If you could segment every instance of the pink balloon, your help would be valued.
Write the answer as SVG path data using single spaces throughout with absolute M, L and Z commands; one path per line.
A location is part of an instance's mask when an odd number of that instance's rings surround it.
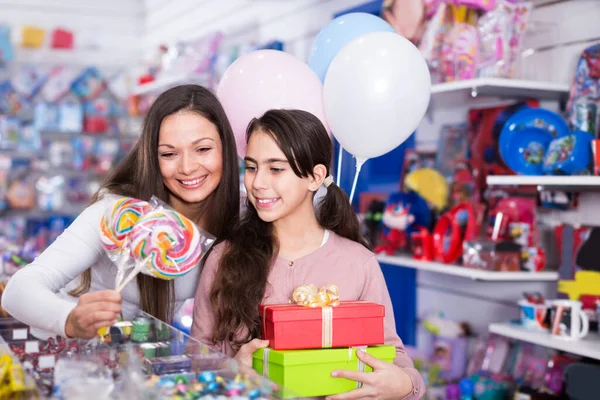
M 244 157 L 246 150 L 246 142 L 245 138 L 247 126 L 253 118 L 259 117 L 270 109 L 300 109 L 311 113 L 318 117 L 329 131 L 324 112 L 322 93 L 323 89 L 321 81 L 309 66 L 292 55 L 281 51 L 273 50 L 258 50 L 241 57 L 234 62 L 226 71 L 217 88 L 217 95 L 223 106 L 231 124 L 236 138 L 237 151 L 240 157 Z

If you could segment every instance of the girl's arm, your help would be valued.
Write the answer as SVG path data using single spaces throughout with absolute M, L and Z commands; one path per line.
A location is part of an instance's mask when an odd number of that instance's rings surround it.
M 9 281 L 2 296 L 2 307 L 14 317 L 31 326 L 65 336 L 65 324 L 68 316 L 72 310 L 76 306 L 76 302 L 60 297 L 57 293 L 70 282 L 96 263 L 103 251 L 99 232 L 100 222 L 107 204 L 106 200 L 100 200 L 84 210 L 70 226 L 38 257 L 30 264 L 16 273 Z
M 413 389 L 412 394 L 406 397 L 406 399 L 417 399 L 423 396 L 425 389 L 424 382 L 421 375 L 414 367 L 414 363 L 407 354 L 401 340 L 397 334 L 392 304 L 385 280 L 379 264 L 373 255 L 365 264 L 365 284 L 361 296 L 359 300 L 371 301 L 385 306 L 384 335 L 385 344 L 396 346 L 396 357 L 394 361 L 395 365 L 403 369 L 409 376 L 413 385 Z

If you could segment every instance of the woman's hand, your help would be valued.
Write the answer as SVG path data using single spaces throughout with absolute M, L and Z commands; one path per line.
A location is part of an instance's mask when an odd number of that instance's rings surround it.
M 344 378 L 363 383 L 362 387 L 345 393 L 328 397 L 327 400 L 351 400 L 365 398 L 390 399 L 402 399 L 414 392 L 413 384 L 409 375 L 401 368 L 393 364 L 380 360 L 361 350 L 357 350 L 357 355 L 359 359 L 367 365 L 373 368 L 373 372 L 362 372 L 341 370 L 332 372 L 332 376 L 338 378 Z
M 122 298 L 119 292 L 112 290 L 103 290 L 84 294 L 79 297 L 78 304 L 69 314 L 65 325 L 65 332 L 68 337 L 73 338 L 90 339 L 96 336 L 98 329 L 107 326 L 111 326 L 115 323 L 118 316 L 121 311 L 121 306 Z
M 252 357 L 253 353 L 259 349 L 268 347 L 270 341 L 266 340 L 254 339 L 249 342 L 241 346 L 240 350 L 238 352 L 234 358 L 240 366 L 245 367 L 252 368 Z

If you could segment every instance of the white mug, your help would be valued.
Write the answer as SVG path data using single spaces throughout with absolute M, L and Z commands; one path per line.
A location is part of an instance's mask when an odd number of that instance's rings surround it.
M 577 340 L 581 339 L 587 335 L 589 330 L 589 321 L 588 316 L 582 311 L 582 302 L 571 300 L 552 300 L 551 321 L 551 334 L 556 337 L 563 339 L 573 340 Z

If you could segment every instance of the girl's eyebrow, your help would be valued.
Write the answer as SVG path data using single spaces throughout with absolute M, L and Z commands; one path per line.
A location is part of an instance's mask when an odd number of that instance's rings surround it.
M 263 162 L 263 164 L 280 163 L 287 163 L 289 162 L 285 159 L 274 158 L 270 158 Z M 250 157 L 246 156 L 244 159 L 246 160 L 244 161 L 251 162 L 257 164 L 259 163 L 254 159 Z

